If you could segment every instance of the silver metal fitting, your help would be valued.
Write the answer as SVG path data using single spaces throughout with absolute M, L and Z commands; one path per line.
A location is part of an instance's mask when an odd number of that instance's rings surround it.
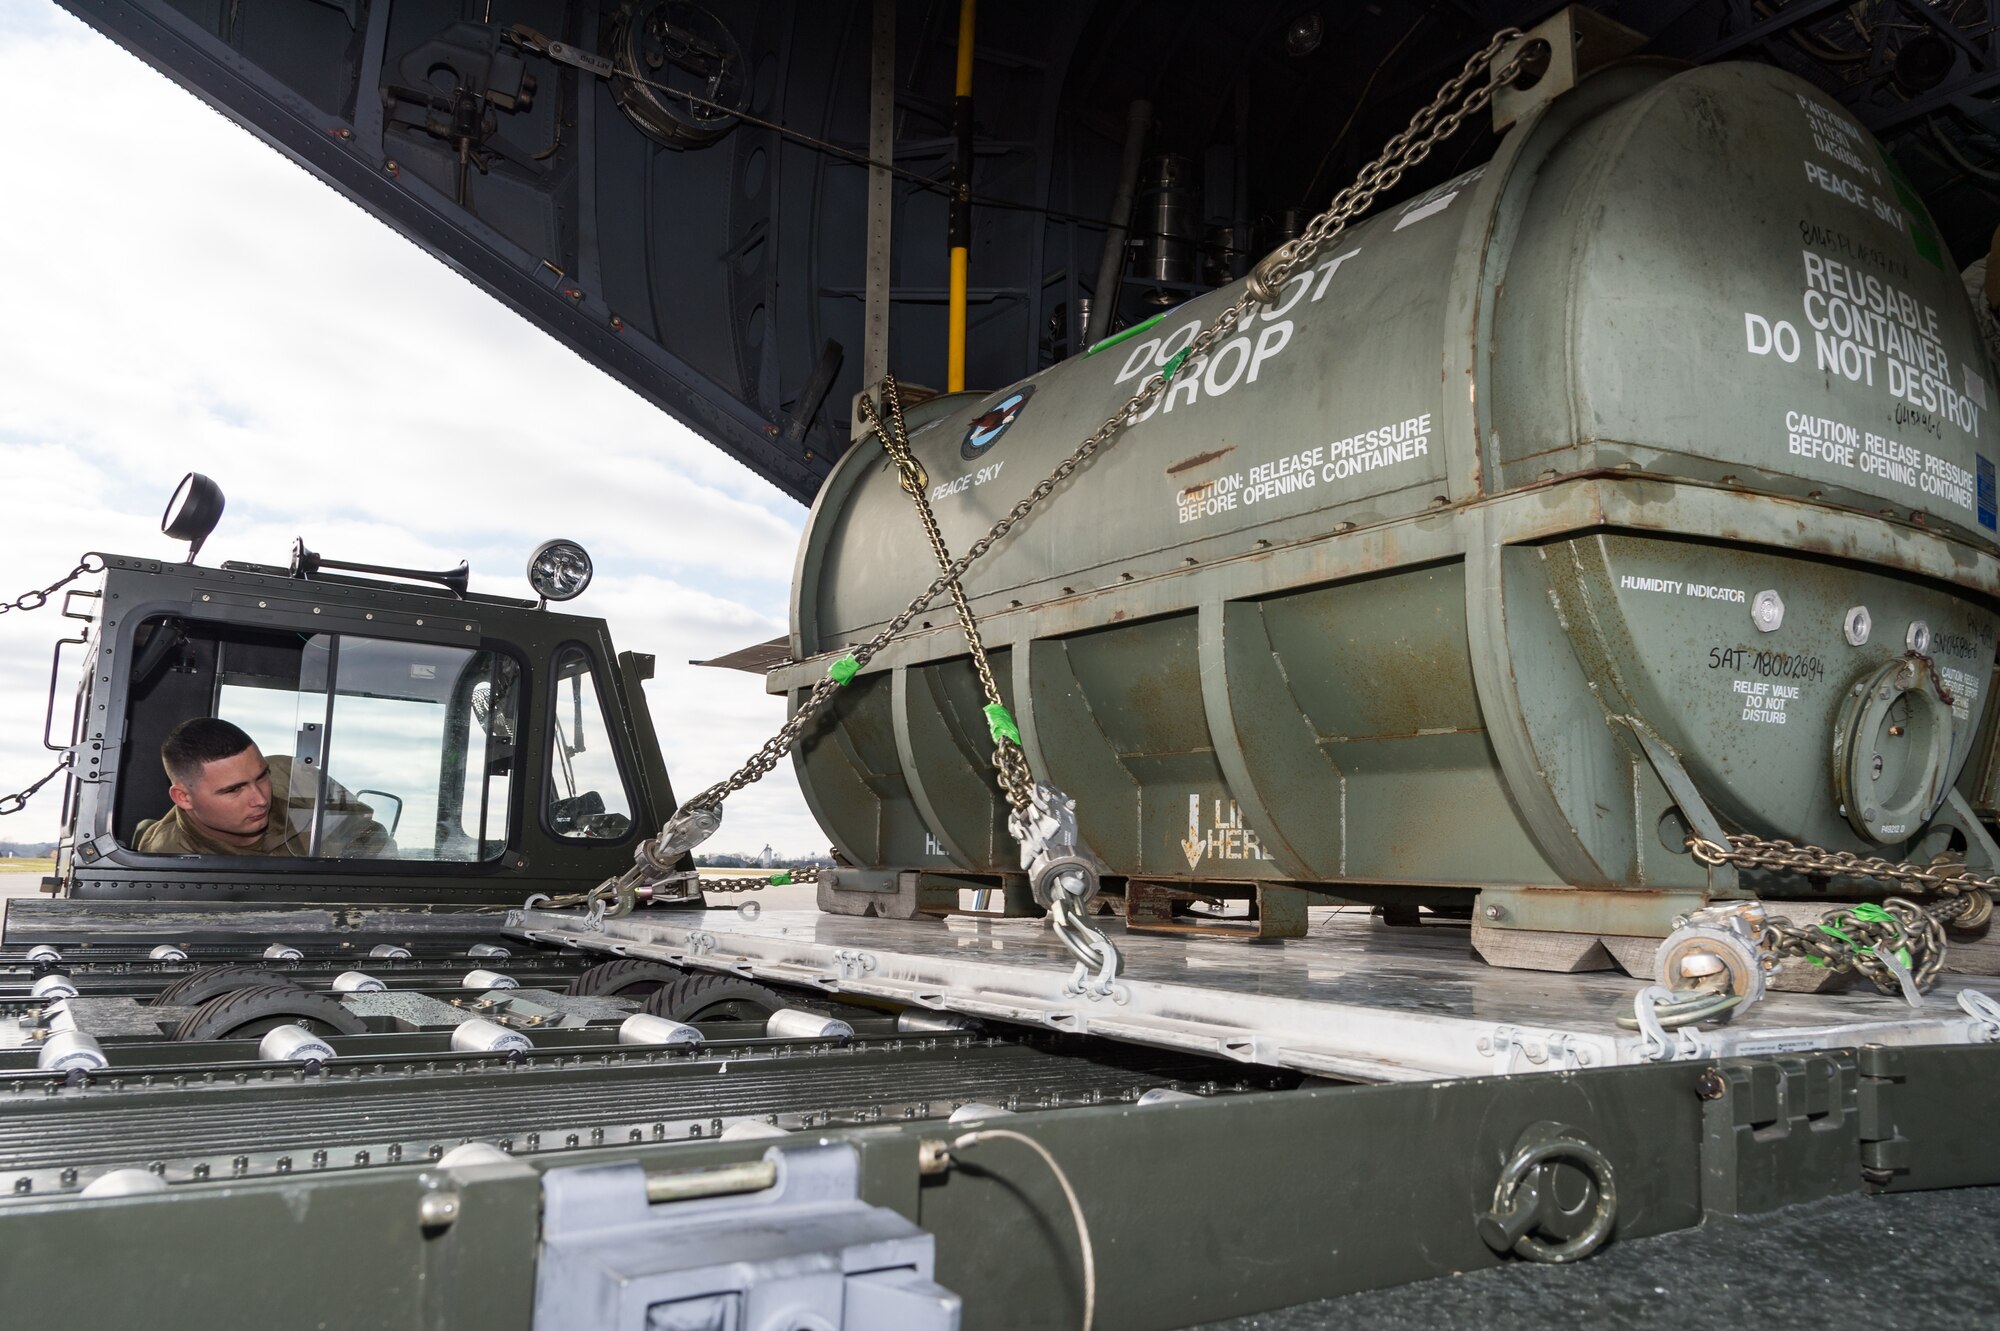
M 37 978 L 31 986 L 31 997 L 40 1000 L 51 1000 L 78 996 L 78 991 L 69 976 L 61 973 L 49 973 Z
M 471 1018 L 455 1026 L 450 1040 L 451 1048 L 458 1052 L 527 1052 L 533 1049 L 532 1041 L 524 1033 L 481 1018 Z
M 489 943 L 476 943 L 467 949 L 467 955 L 472 957 L 505 959 L 511 957 L 511 951 L 507 947 Z
M 37 1068 L 44 1072 L 95 1071 L 106 1068 L 109 1064 L 108 1057 L 99 1042 L 88 1033 L 71 1029 L 52 1034 L 42 1045 L 37 1056 Z
M 323 1039 L 301 1025 L 291 1024 L 274 1027 L 263 1036 L 258 1045 L 258 1058 L 267 1062 L 324 1062 L 336 1057 L 334 1049 Z
M 936 1176 L 948 1172 L 952 1163 L 950 1148 L 946 1141 L 939 1139 L 921 1139 L 918 1144 L 918 1165 L 920 1176 Z
M 378 944 L 370 949 L 368 956 L 375 959 L 404 960 L 411 959 L 412 953 L 408 948 L 400 945 L 390 944 Z
M 1303 240 L 1295 238 L 1284 242 L 1255 265 L 1246 279 L 1246 291 L 1259 304 L 1269 306 L 1276 303 L 1281 289 L 1277 282 L 1278 269 L 1295 261 L 1304 247 Z
M 1756 592 L 1751 602 L 1750 613 L 1754 624 L 1759 631 L 1767 633 L 1776 631 L 1783 625 L 1785 606 L 1781 594 L 1772 588 Z
M 108 1171 L 98 1176 L 80 1190 L 79 1196 L 86 1198 L 120 1197 L 168 1191 L 169 1185 L 163 1177 L 148 1170 L 133 1168 L 122 1168 Z
M 652 874 L 661 875 L 673 872 L 687 853 L 714 835 L 722 823 L 722 810 L 717 807 L 684 805 L 671 815 L 658 835 L 649 841 L 642 841 L 634 851 L 635 862 Z
M 386 985 L 379 979 L 363 972 L 355 970 L 350 970 L 342 973 L 332 981 L 331 988 L 336 993 L 353 993 L 382 992 L 386 990 Z
M 955 1014 L 933 1012 L 909 1007 L 897 1016 L 897 1032 L 903 1034 L 938 1034 L 976 1032 L 981 1029 L 978 1022 L 970 1018 Z
M 1932 643 L 1932 631 L 1925 620 L 1915 620 L 1910 623 L 1906 632 L 1906 646 L 1907 650 L 1918 655 L 1929 655 Z
M 39 965 L 46 964 L 51 965 L 60 963 L 62 959 L 60 952 L 53 946 L 46 944 L 38 944 L 30 949 L 26 958 L 29 963 Z
M 181 962 L 188 960 L 188 954 L 180 946 L 173 944 L 160 944 L 151 949 L 148 955 L 150 960 Z
M 755 1119 L 745 1118 L 726 1126 L 720 1135 L 720 1140 L 726 1141 L 783 1138 L 792 1135 L 789 1131 L 778 1126 Z
M 420 1226 L 425 1231 L 435 1232 L 447 1228 L 458 1219 L 461 1208 L 460 1194 L 456 1190 L 440 1187 L 425 1191 L 420 1197 L 418 1211 Z
M 1095 897 L 1101 885 L 1102 866 L 1082 844 L 1073 799 L 1058 788 L 1037 781 L 1031 788 L 1029 807 L 1009 813 L 1009 829 L 1019 847 L 1021 865 L 1028 875 L 1033 896 L 1044 907 L 1051 906 L 1059 891 L 1079 907 Z
M 703 1035 L 696 1027 L 667 1018 L 645 1013 L 636 1013 L 624 1019 L 618 1030 L 618 1040 L 620 1044 L 647 1045 L 696 1046 L 703 1042 Z
M 480 991 L 516 989 L 520 987 L 518 983 L 513 977 L 490 970 L 481 968 L 472 970 L 465 975 L 461 983 L 463 988 Z
M 1872 618 L 1866 606 L 1857 605 L 1849 608 L 1846 612 L 1843 621 L 1843 634 L 1849 645 L 1858 647 L 1866 644 L 1869 639 L 1872 628 Z
M 1703 908 L 1683 917 L 1655 953 L 1655 974 L 1659 984 L 1678 995 L 1715 986 L 1717 976 L 1727 976 L 1721 991 L 1740 997 L 1739 1008 L 1751 1006 L 1765 995 L 1767 976 L 1777 959 L 1764 945 L 1769 920 L 1760 902 L 1742 902 Z
M 437 1162 L 438 1167 L 452 1168 L 504 1163 L 512 1159 L 507 1153 L 491 1143 L 483 1141 L 469 1141 L 461 1144 L 444 1153 Z
M 782 1008 L 771 1014 L 766 1023 L 766 1035 L 771 1038 L 808 1039 L 827 1039 L 845 1042 L 854 1038 L 854 1028 L 844 1021 L 795 1008 Z
M 262 954 L 263 958 L 271 961 L 296 962 L 304 960 L 301 950 L 291 945 L 280 943 L 273 943 L 266 947 Z
M 953 1110 L 948 1119 L 948 1123 L 959 1124 L 1012 1115 L 1014 1111 L 990 1103 L 973 1101 L 962 1104 Z

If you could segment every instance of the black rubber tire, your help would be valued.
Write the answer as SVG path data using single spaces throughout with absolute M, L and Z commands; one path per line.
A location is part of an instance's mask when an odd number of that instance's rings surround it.
M 211 999 L 185 1016 L 175 1029 L 174 1040 L 185 1042 L 256 1037 L 279 1025 L 298 1024 L 321 1036 L 364 1034 L 367 1026 L 332 996 L 285 985 L 234 990 Z
M 707 974 L 688 974 L 662 987 L 647 998 L 645 1012 L 680 1022 L 717 1021 L 762 1021 L 780 1008 L 796 1005 L 774 989 L 739 977 Z
M 636 958 L 625 958 L 598 964 L 579 974 L 571 983 L 569 991 L 572 995 L 632 998 L 643 998 L 689 975 L 687 971 L 663 962 Z
M 198 1006 L 220 995 L 247 988 L 280 987 L 300 987 L 285 975 L 256 966 L 239 964 L 206 967 L 175 979 L 149 1001 L 152 1006 Z

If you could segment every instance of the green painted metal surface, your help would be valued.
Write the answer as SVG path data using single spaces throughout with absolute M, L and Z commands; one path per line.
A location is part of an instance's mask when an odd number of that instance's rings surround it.
M 986 1124 L 1022 1131 L 1047 1149 L 1076 1188 L 1097 1256 L 1099 1326 L 1168 1328 L 1511 1262 L 1482 1243 L 1478 1227 L 1510 1151 L 1533 1124 L 1558 1122 L 1602 1152 L 1614 1172 L 1618 1202 L 1612 1246 L 1725 1216 L 1749 1216 L 1825 1196 L 1992 1182 L 1994 1154 L 1966 1106 L 1965 1087 L 1989 1088 L 1999 1054 L 1989 1047 L 1860 1052 L 1846 1053 L 1676 1064 L 1402 1086 L 1337 1086 L 1150 1106 L 1110 1105 L 1024 1114 Z M 539 1241 L 540 1170 L 629 1159 L 652 1169 L 685 1170 L 757 1159 L 772 1142 L 697 1142 L 541 1151 L 499 1164 L 455 1168 L 391 1165 L 237 1182 L 176 1182 L 168 1194 L 122 1198 L 18 1197 L 0 1203 L 0 1264 L 10 1317 L 21 1324 L 82 1319 L 89 1325 L 528 1328 Z M 955 1138 L 972 1126 L 923 1122 L 829 1127 L 810 1138 L 850 1141 L 861 1154 L 863 1199 L 896 1210 L 937 1236 L 937 1280 L 964 1298 L 966 1328 L 1077 1326 L 1081 1312 L 1077 1237 L 1053 1174 L 1028 1148 L 1006 1140 L 959 1149 L 947 1174 L 920 1172 L 919 1142 Z M 424 1226 L 419 1208 L 425 1193 L 443 1188 L 460 1195 L 451 1224 Z M 76 1254 L 94 1256 L 93 1279 L 78 1285 Z
M 1077 797 L 1084 836 L 1115 873 L 1165 881 L 1736 891 L 1684 853 L 1684 820 L 1633 727 L 1660 739 L 1725 826 L 1895 857 L 1940 849 L 1926 827 L 1983 737 L 1997 626 L 1991 370 L 1957 277 L 1875 143 L 1805 84 L 1763 65 L 1676 69 L 1640 61 L 1606 70 L 1519 122 L 1490 162 L 1345 234 L 980 563 L 966 579 L 1034 769 Z M 806 796 L 843 853 L 867 868 L 1000 873 L 1014 868 L 964 640 L 945 609 L 872 661 L 796 754 Z M 910 423 L 947 543 L 962 551 L 1238 292 L 1204 296 L 1138 334 L 1004 390 L 926 402 Z M 930 567 L 916 518 L 879 448 L 845 457 L 822 493 L 800 551 L 790 667 L 771 686 L 796 698 L 837 654 L 897 613 Z M 1912 646 L 1927 659 L 1887 696 L 1876 694 Z M 1871 631 L 1857 643 L 1852 608 L 1866 607 Z

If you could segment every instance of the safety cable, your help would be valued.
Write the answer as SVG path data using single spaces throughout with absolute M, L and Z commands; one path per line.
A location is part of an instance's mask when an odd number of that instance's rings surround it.
M 1068 1205 L 1077 1236 L 1081 1260 L 1084 1304 L 1081 1331 L 1092 1331 L 1096 1311 L 1097 1283 L 1093 1242 L 1077 1194 L 1066 1173 L 1046 1147 L 1026 1134 L 1009 1129 L 981 1129 L 961 1135 L 951 1142 L 952 1150 L 958 1150 L 996 1140 L 1011 1140 L 1027 1146 L 1041 1158 L 1059 1184 Z

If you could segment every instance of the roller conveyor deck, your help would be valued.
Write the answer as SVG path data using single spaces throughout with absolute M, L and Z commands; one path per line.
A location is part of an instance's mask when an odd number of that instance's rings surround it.
M 748 1042 L 711 1045 L 694 1054 L 606 1047 L 516 1065 L 495 1058 L 339 1059 L 317 1074 L 251 1062 L 100 1075 L 83 1085 L 51 1090 L 46 1075 L 0 1074 L 0 1196 L 66 1191 L 111 1168 L 150 1168 L 172 1180 L 261 1176 L 423 1162 L 474 1139 L 521 1152 L 704 1140 L 745 1119 L 792 1130 L 940 1118 L 966 1102 L 1022 1111 L 1128 1101 L 1161 1086 L 1250 1089 L 1240 1071 L 1200 1058 L 1060 1037 L 1014 1041 L 961 1035 L 862 1040 L 853 1044 Z M 1255 1086 L 1291 1084 L 1261 1076 Z

